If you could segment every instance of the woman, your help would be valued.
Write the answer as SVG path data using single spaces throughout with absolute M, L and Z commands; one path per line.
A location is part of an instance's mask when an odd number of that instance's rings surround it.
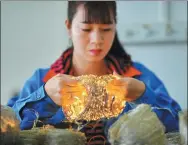
M 103 1 L 99 2 L 85 1 L 70 1 L 68 4 L 68 18 L 65 23 L 68 31 L 69 36 L 73 43 L 73 46 L 66 50 L 56 62 L 52 64 L 50 68 L 42 69 L 38 69 L 31 78 L 27 80 L 22 90 L 19 95 L 9 100 L 8 105 L 14 109 L 21 122 L 20 127 L 22 129 L 31 129 L 34 121 L 37 117 L 44 124 L 48 124 L 55 125 L 59 124 L 66 119 L 61 108 L 61 97 L 60 90 L 63 90 L 65 93 L 74 90 L 78 90 L 81 86 L 74 80 L 70 79 L 70 75 L 76 76 L 90 74 L 98 75 L 113 74 L 121 78 L 111 83 L 117 92 L 123 90 L 125 94 L 126 106 L 122 112 L 126 112 L 134 108 L 141 103 L 145 103 L 149 104 L 153 107 L 153 111 L 155 112 L 166 128 L 166 132 L 178 130 L 178 113 L 181 109 L 179 105 L 171 98 L 162 82 L 148 69 L 144 65 L 132 61 L 129 55 L 125 52 L 118 39 L 116 28 L 116 1 Z M 115 119 L 108 119 L 105 123 L 102 121 L 98 123 L 102 125 L 101 132 L 97 133 L 89 134 L 85 128 L 83 130 L 87 136 L 91 136 L 88 140 L 93 136 L 96 138 L 92 140 L 95 144 L 100 143 L 102 140 L 101 136 L 106 136 L 109 127 L 117 118 Z M 99 135 L 98 138 L 95 136 Z

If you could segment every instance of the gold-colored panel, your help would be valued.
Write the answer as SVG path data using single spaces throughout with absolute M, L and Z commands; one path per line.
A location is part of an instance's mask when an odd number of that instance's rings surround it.
M 65 112 L 66 117 L 69 121 L 82 120 L 88 120 L 86 121 L 97 120 L 103 118 L 108 118 L 118 116 L 123 110 L 125 106 L 125 100 L 123 95 L 125 95 L 123 93 L 113 94 L 111 93 L 113 89 L 113 85 L 109 85 L 109 82 L 116 78 L 112 75 L 97 76 L 95 75 L 82 75 L 84 76 L 73 77 L 73 79 L 77 80 L 80 84 L 78 88 L 78 90 L 74 90 L 70 92 L 67 93 L 66 90 L 62 91 L 62 107 L 64 114 Z

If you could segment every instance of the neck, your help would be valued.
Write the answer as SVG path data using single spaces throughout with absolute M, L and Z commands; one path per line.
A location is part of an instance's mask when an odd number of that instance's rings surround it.
M 94 74 L 92 75 L 97 75 L 99 76 L 108 74 L 108 70 L 107 66 L 105 62 L 105 60 L 103 60 L 95 62 L 91 62 L 81 59 L 83 58 L 78 58 L 73 54 L 72 64 L 74 72 L 75 77 L 76 76 L 85 75 Z

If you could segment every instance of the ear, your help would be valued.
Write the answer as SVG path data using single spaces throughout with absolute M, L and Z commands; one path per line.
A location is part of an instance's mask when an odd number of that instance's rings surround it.
M 67 29 L 69 37 L 71 37 L 71 24 L 69 20 L 65 20 L 66 29 Z

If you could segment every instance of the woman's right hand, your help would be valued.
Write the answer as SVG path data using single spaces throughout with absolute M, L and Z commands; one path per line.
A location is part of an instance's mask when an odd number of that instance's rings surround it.
M 85 89 L 83 85 L 82 85 L 77 81 L 73 79 L 72 80 L 70 75 L 61 74 L 57 74 L 57 75 L 53 77 L 49 80 L 47 82 L 44 87 L 45 90 L 47 94 L 57 105 L 62 106 L 62 96 L 66 97 L 66 95 L 74 95 L 79 96 L 81 95 L 83 90 Z

